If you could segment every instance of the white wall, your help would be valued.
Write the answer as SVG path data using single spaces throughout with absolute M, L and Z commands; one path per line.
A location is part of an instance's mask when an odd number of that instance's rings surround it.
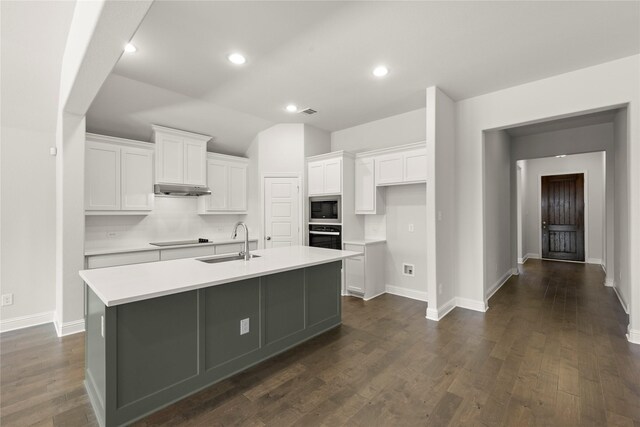
M 483 130 L 501 129 L 517 125 L 558 118 L 608 107 L 629 104 L 630 153 L 627 159 L 634 164 L 640 164 L 640 142 L 638 136 L 640 89 L 638 76 L 640 72 L 639 55 L 629 57 L 480 96 L 460 101 L 456 105 L 457 111 L 456 140 L 455 185 L 457 220 L 456 253 L 455 259 L 458 263 L 457 289 L 461 297 L 478 300 L 483 299 L 484 262 L 478 255 L 484 250 L 483 225 L 485 221 L 483 209 L 483 192 L 482 149 Z M 640 214 L 640 170 L 630 172 L 632 186 L 630 195 L 632 214 Z M 630 251 L 631 257 L 640 255 L 640 223 L 625 230 L 635 242 Z M 640 311 L 635 317 L 632 309 L 631 318 L 631 330 L 640 332 Z M 637 264 L 632 266 L 630 282 L 640 277 L 640 268 Z M 640 292 L 635 291 L 631 306 L 640 308 Z
M 196 197 L 161 197 L 156 196 L 154 210 L 145 216 L 115 215 L 85 216 L 85 249 L 133 247 L 157 241 L 190 240 L 201 237 L 216 240 L 226 240 L 230 238 L 233 226 L 237 221 L 244 220 L 247 215 L 197 215 L 198 202 Z M 251 238 L 258 235 L 251 228 L 250 232 Z M 106 233 L 116 233 L 114 237 L 108 237 Z
M 0 294 L 13 293 L 14 304 L 0 309 L 0 331 L 52 321 L 55 308 L 55 272 L 56 158 L 49 155 L 49 148 L 56 145 L 56 128 L 62 56 L 74 8 L 74 2 L 0 2 L 1 58 L 0 101 L 1 105 L 0 150 Z M 25 189 L 36 189 L 37 193 Z
M 628 142 L 627 124 L 629 119 L 628 111 L 625 109 L 616 114 L 614 121 L 614 145 L 615 171 L 614 175 L 615 187 L 614 202 L 615 206 L 614 245 L 614 273 L 612 278 L 607 277 L 609 284 L 615 286 L 621 299 L 627 308 L 639 309 L 637 300 L 632 300 L 632 291 L 631 287 L 632 279 L 630 274 L 631 264 L 637 265 L 639 260 L 630 256 L 630 247 L 629 224 L 631 217 L 637 226 L 640 222 L 640 215 L 630 216 L 629 211 L 630 206 L 629 201 L 631 196 L 627 178 L 632 169 L 638 170 L 640 163 L 636 162 L 630 163 L 629 144 L 633 142 L 638 145 L 637 139 Z M 639 275 L 634 275 L 635 286 L 640 288 L 640 279 Z M 633 329 L 640 330 L 640 318 Z M 633 311 L 634 315 L 640 317 L 640 313 Z M 639 243 L 636 238 L 635 244 Z
M 511 231 L 510 188 L 510 138 L 505 131 L 489 131 L 484 133 L 484 210 L 485 220 L 484 238 L 485 299 L 511 274 L 512 267 L 511 260 Z
M 0 216 L 2 233 L 1 243 L 2 263 L 0 281 L 2 285 L 2 294 L 13 293 L 14 305 L 3 307 L 0 313 L 2 320 L 48 313 L 50 322 L 55 305 L 55 157 L 49 156 L 49 147 L 55 145 L 55 134 L 51 132 L 41 132 L 2 126 L 0 130 L 1 148 L 1 155 L 0 159 L 2 212 Z M 33 188 L 37 191 L 25 191 Z
M 427 240 L 422 237 L 426 235 L 426 193 L 424 184 L 413 184 L 415 185 L 392 186 L 386 188 L 386 245 L 385 252 L 386 264 L 385 281 L 387 285 L 403 288 L 416 292 L 412 294 L 427 300 L 427 287 L 426 250 Z M 406 276 L 402 274 L 402 263 L 415 264 L 415 277 Z M 409 223 L 414 225 L 414 232 L 408 232 Z
M 390 147 L 422 141 L 426 140 L 426 131 L 425 108 L 415 110 L 363 124 L 331 133 L 331 151 L 337 151 L 342 150 L 354 153 L 376 149 Z
M 524 253 L 537 257 L 541 257 L 540 196 L 540 176 L 556 175 L 585 172 L 585 178 L 584 188 L 585 194 L 585 257 L 587 262 L 601 264 L 605 254 L 605 235 L 603 227 L 605 212 L 605 188 L 603 162 L 605 156 L 604 152 L 597 152 L 573 155 L 569 155 L 563 158 L 549 158 L 535 159 L 522 161 L 526 166 L 526 187 L 522 201 L 522 212 L 526 214 L 523 218 L 523 237 Z

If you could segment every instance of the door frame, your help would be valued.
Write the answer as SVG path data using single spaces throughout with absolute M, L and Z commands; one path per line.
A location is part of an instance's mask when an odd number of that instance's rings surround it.
M 304 245 L 304 239 L 302 234 L 303 228 L 303 212 L 302 181 L 299 173 L 267 173 L 261 175 L 260 180 L 261 186 L 260 191 L 261 195 L 260 200 L 260 239 L 258 247 L 261 249 L 265 249 L 265 209 L 264 205 L 265 201 L 265 180 L 268 178 L 296 178 L 298 185 L 298 239 L 300 245 Z
M 589 204 L 588 197 L 589 189 L 588 170 L 571 170 L 569 171 L 551 172 L 542 174 L 538 174 L 538 178 L 537 182 L 538 188 L 538 199 L 537 208 L 538 220 L 537 224 L 538 236 L 538 252 L 540 259 L 552 261 L 569 262 L 588 264 L 590 252 L 589 251 L 589 218 L 588 211 Z M 549 258 L 543 258 L 542 253 L 542 230 L 541 226 L 542 220 L 541 206 L 542 198 L 542 177 L 545 176 L 572 175 L 570 174 L 583 174 L 584 178 L 583 194 L 584 206 L 584 246 L 585 260 L 581 261 L 561 260 Z

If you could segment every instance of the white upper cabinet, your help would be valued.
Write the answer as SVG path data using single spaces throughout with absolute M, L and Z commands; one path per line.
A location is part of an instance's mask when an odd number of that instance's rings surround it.
M 85 211 L 89 214 L 103 214 L 142 213 L 153 209 L 153 149 L 151 144 L 88 133 L 85 150 Z
M 247 210 L 247 183 L 248 159 L 244 158 L 224 155 L 212 153 L 208 153 L 206 166 L 207 174 L 207 185 L 211 191 L 212 195 L 199 197 L 199 214 L 244 214 Z
M 375 162 L 373 157 L 367 158 L 358 158 L 355 162 L 355 214 L 384 214 L 383 203 L 378 203 L 378 199 L 381 199 L 380 191 L 375 184 Z
M 426 180 L 426 148 L 402 150 L 392 153 L 375 156 L 375 162 L 376 166 L 375 173 L 375 181 L 378 186 L 425 182 Z
M 198 134 L 153 125 L 153 137 L 156 149 L 156 182 L 168 184 L 185 184 L 199 186 L 205 186 L 207 181 L 207 159 L 206 144 L 210 137 Z
M 122 179 L 121 186 L 122 190 L 121 201 L 121 210 L 152 210 L 153 206 L 153 151 L 150 149 L 145 149 L 129 147 L 122 147 L 121 152 L 121 173 Z
M 340 154 L 340 157 L 317 160 L 310 160 L 308 163 L 308 196 L 335 194 L 342 194 L 342 158 Z
M 87 141 L 85 149 L 85 210 L 94 210 L 115 211 L 120 209 L 121 203 L 121 170 L 120 147 L 112 144 L 91 141 Z

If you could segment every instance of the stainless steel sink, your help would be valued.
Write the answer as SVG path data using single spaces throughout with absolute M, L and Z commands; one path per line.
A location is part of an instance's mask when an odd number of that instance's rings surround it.
M 220 263 L 224 262 L 240 260 L 244 260 L 244 255 L 234 254 L 235 255 L 223 256 L 216 256 L 204 258 L 198 258 L 197 260 L 202 262 L 209 263 Z M 260 255 L 251 254 L 251 259 L 260 257 Z

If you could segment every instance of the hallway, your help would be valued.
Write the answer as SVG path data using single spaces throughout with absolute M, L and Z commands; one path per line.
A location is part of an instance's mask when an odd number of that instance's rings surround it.
M 612 289 L 601 286 L 605 276 L 600 268 L 592 265 L 531 260 L 521 267 L 521 276 L 511 278 L 491 299 L 488 313 L 456 309 L 438 323 L 424 320 L 425 303 L 387 294 L 366 302 L 356 298 L 343 298 L 343 325 L 292 350 L 200 392 L 140 421 L 135 425 L 360 425 L 364 426 L 417 425 L 634 425 L 640 424 L 640 346 L 629 344 L 624 337 L 627 319 Z M 1 334 L 1 425 L 97 425 L 82 384 L 84 361 L 83 333 L 57 339 L 52 324 Z

